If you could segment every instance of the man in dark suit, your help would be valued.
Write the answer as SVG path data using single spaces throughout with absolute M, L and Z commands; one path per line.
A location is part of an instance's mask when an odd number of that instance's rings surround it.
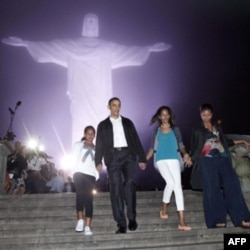
M 143 171 L 146 167 L 146 159 L 144 151 L 134 125 L 132 121 L 127 118 L 120 116 L 121 102 L 117 97 L 109 99 L 108 107 L 110 110 L 110 116 L 101 122 L 99 124 L 97 129 L 96 146 L 95 161 L 98 172 L 102 171 L 102 159 L 104 156 L 104 162 L 107 167 L 110 185 L 110 196 L 114 219 L 117 223 L 118 229 L 115 233 L 126 233 L 127 225 L 126 217 L 124 211 L 124 197 L 127 205 L 127 216 L 129 221 L 128 226 L 129 230 L 133 231 L 137 229 L 136 214 L 136 193 L 135 174 L 136 170 L 135 167 L 137 156 L 139 159 L 139 166 Z

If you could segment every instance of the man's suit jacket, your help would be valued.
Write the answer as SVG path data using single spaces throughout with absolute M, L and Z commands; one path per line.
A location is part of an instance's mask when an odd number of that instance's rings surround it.
M 96 166 L 102 163 L 102 159 L 104 156 L 104 161 L 106 166 L 108 167 L 111 162 L 113 158 L 114 151 L 113 130 L 112 124 L 109 118 L 109 117 L 99 123 L 97 130 L 96 146 L 95 161 Z M 132 121 L 129 119 L 124 117 L 120 117 L 122 118 L 122 123 L 124 130 L 125 136 L 128 146 L 128 148 L 132 156 L 136 159 L 137 155 L 139 158 L 139 162 L 146 162 L 146 160 L 145 153 L 134 125 Z

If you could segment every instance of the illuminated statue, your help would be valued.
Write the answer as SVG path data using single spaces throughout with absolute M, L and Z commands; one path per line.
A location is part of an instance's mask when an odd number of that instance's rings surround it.
M 52 62 L 68 69 L 68 93 L 71 103 L 72 127 L 72 138 L 73 142 L 78 141 L 84 127 L 91 124 L 96 127 L 98 123 L 108 115 L 108 110 L 106 106 L 107 101 L 113 96 L 112 83 L 112 70 L 121 67 L 143 65 L 147 60 L 151 52 L 160 52 L 169 49 L 171 46 L 164 43 L 158 43 L 154 45 L 141 47 L 137 46 L 126 46 L 107 41 L 102 40 L 98 38 L 99 32 L 98 17 L 94 14 L 87 14 L 84 18 L 81 38 L 73 39 L 64 39 L 42 42 L 27 41 L 16 37 L 11 37 L 2 39 L 3 43 L 14 46 L 21 46 L 26 48 L 35 61 L 42 63 Z

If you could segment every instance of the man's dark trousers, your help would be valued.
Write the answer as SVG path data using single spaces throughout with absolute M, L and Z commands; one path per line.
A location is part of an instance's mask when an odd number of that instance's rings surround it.
M 136 193 L 135 174 L 135 170 L 136 158 L 132 157 L 128 149 L 129 148 L 117 148 L 119 149 L 114 149 L 113 158 L 112 162 L 107 167 L 109 177 L 110 191 L 110 196 L 113 213 L 113 216 L 116 222 L 118 227 L 126 228 L 127 226 L 126 217 L 124 213 L 124 198 L 127 206 L 127 216 L 129 220 L 135 220 L 136 214 Z

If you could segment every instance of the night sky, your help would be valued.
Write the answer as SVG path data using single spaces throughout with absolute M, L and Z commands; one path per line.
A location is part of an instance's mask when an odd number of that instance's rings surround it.
M 160 53 L 153 53 L 145 65 L 137 67 L 127 67 L 113 71 L 113 81 L 114 95 L 119 97 L 122 102 L 121 114 L 130 118 L 134 121 L 146 152 L 153 128 L 149 126 L 150 118 L 160 105 L 169 105 L 176 115 L 176 121 L 183 134 L 185 145 L 189 145 L 191 129 L 199 122 L 199 106 L 204 102 L 209 102 L 214 105 L 216 118 L 221 120 L 225 133 L 250 134 L 250 119 L 249 115 L 250 99 L 250 1 L 244 0 L 223 1 L 219 0 L 126 0 L 0 0 L 0 38 L 14 36 L 33 41 L 43 41 L 61 38 L 75 38 L 81 35 L 83 16 L 88 12 L 96 13 L 99 18 L 100 38 L 126 45 L 151 45 L 158 42 L 164 42 L 172 44 L 172 50 Z M 51 63 L 44 64 L 36 63 L 24 48 L 10 46 L 0 43 L 0 137 L 4 137 L 8 128 L 10 120 L 9 107 L 13 109 L 19 100 L 23 104 L 17 109 L 12 129 L 17 139 L 25 144 L 29 136 L 40 138 L 41 143 L 45 145 L 47 153 L 58 159 L 63 153 L 71 150 L 71 142 L 70 103 L 66 94 L 67 86 L 67 70 Z M 138 172 L 138 184 L 144 189 L 151 189 L 154 184 L 162 182 L 149 163 L 147 171 Z

